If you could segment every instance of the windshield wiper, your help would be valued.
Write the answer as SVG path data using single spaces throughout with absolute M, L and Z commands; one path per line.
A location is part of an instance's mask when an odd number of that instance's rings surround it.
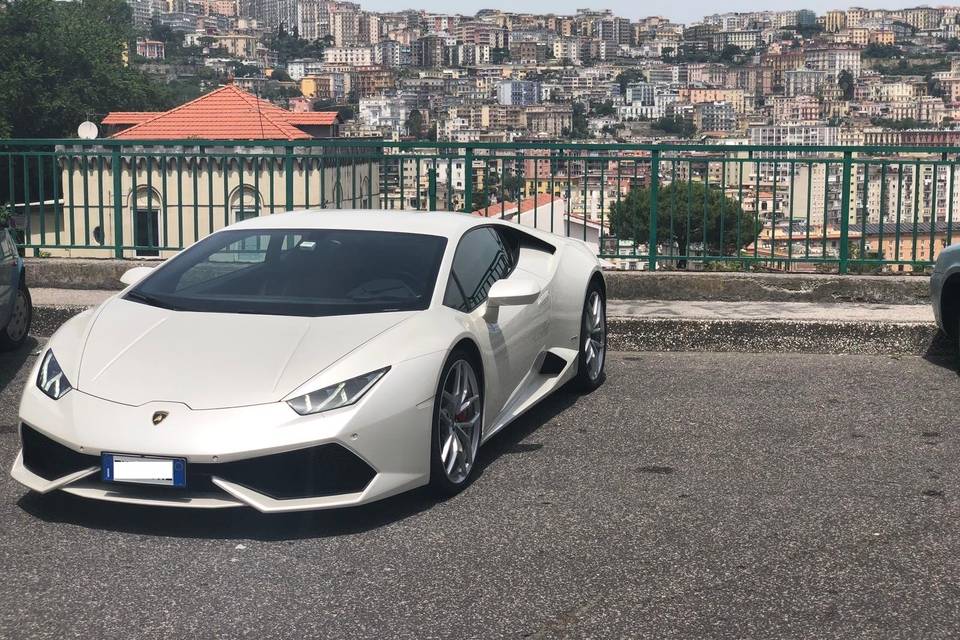
M 170 310 L 182 310 L 182 308 L 153 296 L 135 290 L 128 293 L 124 298 L 142 303 L 147 305 Z
M 356 302 L 365 304 L 378 303 L 416 302 L 420 300 L 422 296 L 416 295 L 400 295 L 378 294 L 372 294 L 370 295 L 360 295 L 346 298 L 352 302 Z

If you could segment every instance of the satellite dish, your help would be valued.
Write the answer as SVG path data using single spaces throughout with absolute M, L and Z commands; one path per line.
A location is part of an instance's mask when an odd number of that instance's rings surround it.
M 88 121 L 84 121 L 78 126 L 77 133 L 80 139 L 92 140 L 98 138 L 99 130 L 95 123 Z

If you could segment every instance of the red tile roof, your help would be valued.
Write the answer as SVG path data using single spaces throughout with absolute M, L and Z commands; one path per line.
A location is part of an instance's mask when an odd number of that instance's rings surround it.
M 531 197 L 521 200 L 519 207 L 516 202 L 512 202 L 508 201 L 491 205 L 485 208 L 474 211 L 473 215 L 484 217 L 502 217 L 510 218 L 518 213 L 522 214 L 533 210 L 542 206 L 548 205 L 552 200 L 562 201 L 549 194 L 540 194 L 535 197 Z
M 290 140 L 311 139 L 311 135 L 297 128 L 294 124 L 332 124 L 338 115 L 334 112 L 294 113 L 283 109 L 229 84 L 166 112 L 156 113 L 111 137 L 119 139 L 144 140 L 180 139 L 247 140 Z M 104 123 L 116 116 L 115 124 L 125 123 L 118 114 L 109 113 Z
M 339 120 L 339 116 L 338 112 L 290 112 L 286 119 L 291 124 L 303 126 L 309 125 L 316 126 L 328 126 L 337 124 Z
M 128 125 L 139 124 L 160 114 L 162 112 L 110 112 L 101 122 L 102 125 Z

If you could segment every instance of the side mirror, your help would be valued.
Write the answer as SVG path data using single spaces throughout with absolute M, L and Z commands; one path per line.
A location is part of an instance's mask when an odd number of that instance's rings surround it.
M 153 269 L 152 267 L 145 267 L 141 266 L 132 268 L 123 273 L 120 279 L 121 283 L 128 286 L 136 284 L 152 273 Z
M 488 323 L 494 323 L 498 321 L 500 306 L 515 306 L 531 304 L 537 300 L 541 292 L 541 287 L 533 280 L 520 276 L 499 280 L 492 285 L 488 294 L 484 317 Z

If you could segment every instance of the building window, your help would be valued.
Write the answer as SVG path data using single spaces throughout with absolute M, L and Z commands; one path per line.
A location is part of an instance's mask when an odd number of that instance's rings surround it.
M 230 206 L 231 220 L 234 223 L 260 216 L 261 204 L 259 195 L 254 189 L 247 187 L 242 187 L 235 190 L 230 199 Z
M 140 257 L 159 257 L 159 211 L 155 209 L 138 209 L 134 210 L 134 244 L 136 248 L 136 255 Z
M 143 186 L 138 188 L 136 193 L 131 202 L 133 241 L 136 257 L 159 257 L 161 244 L 160 223 L 161 217 L 165 204 L 157 191 Z

